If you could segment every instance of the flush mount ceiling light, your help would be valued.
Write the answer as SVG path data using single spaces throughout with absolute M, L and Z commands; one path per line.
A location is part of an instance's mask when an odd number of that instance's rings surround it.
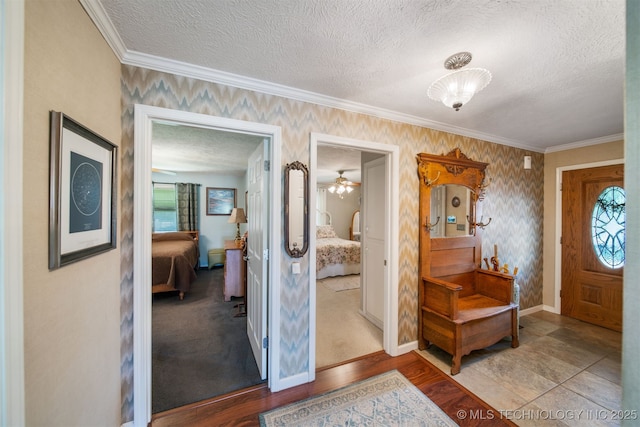
M 431 85 L 428 90 L 428 95 L 431 99 L 442 102 L 445 106 L 453 108 L 457 111 L 465 104 L 470 101 L 474 94 L 478 92 L 487 86 L 491 80 L 491 74 L 487 69 L 477 68 L 460 69 L 471 62 L 472 56 L 470 52 L 461 52 L 448 57 L 444 64 L 446 69 L 455 71 L 440 78 Z
M 336 179 L 334 184 L 331 185 L 327 190 L 332 193 L 336 193 L 341 199 L 344 198 L 345 193 L 351 193 L 353 190 L 352 184 L 353 186 L 354 184 L 345 178 L 343 176 L 344 171 L 338 171 L 339 175 Z

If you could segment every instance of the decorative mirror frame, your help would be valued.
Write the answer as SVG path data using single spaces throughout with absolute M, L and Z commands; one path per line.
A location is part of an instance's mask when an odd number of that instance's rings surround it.
M 485 183 L 487 163 L 473 161 L 461 152 L 458 147 L 444 155 L 439 155 L 420 153 L 416 156 L 418 166 L 417 170 L 420 181 L 420 277 L 426 276 L 440 277 L 445 276 L 449 273 L 439 265 L 436 272 L 431 262 L 432 257 L 440 257 L 441 251 L 453 249 L 470 251 L 469 263 L 471 267 L 479 268 L 481 261 L 481 231 L 488 223 L 477 222 L 477 217 L 481 218 L 482 202 L 487 183 Z M 471 189 L 470 202 L 472 206 L 472 211 L 468 219 L 470 227 L 470 234 L 462 236 L 442 237 L 432 237 L 430 232 L 437 222 L 436 218 L 429 218 L 431 211 L 431 196 L 432 188 L 443 184 L 457 184 Z M 447 220 L 443 217 L 440 221 Z
M 484 198 L 484 193 L 487 186 L 485 182 L 485 170 L 489 163 L 473 161 L 463 154 L 459 148 L 455 149 L 445 155 L 437 155 L 422 153 L 417 154 L 418 172 L 421 182 L 421 198 L 430 198 L 430 191 L 432 186 L 447 184 L 457 184 L 471 189 L 472 214 L 467 218 L 472 231 L 474 236 L 477 228 L 484 228 L 488 223 L 479 223 L 475 221 L 479 213 L 479 207 L 478 202 Z M 428 233 L 435 223 L 428 218 L 429 212 L 421 212 L 421 219 L 426 220 L 420 227 L 425 227 Z
M 285 207 L 284 220 L 284 244 L 285 250 L 290 257 L 295 258 L 301 258 L 307 253 L 309 244 L 309 199 L 308 195 L 309 193 L 308 170 L 304 164 L 298 161 L 285 165 L 284 176 L 284 203 Z M 303 228 L 303 243 L 301 248 L 296 245 L 291 245 L 289 233 L 291 227 L 290 222 L 294 220 L 298 221 L 298 219 L 291 218 L 290 213 L 290 203 L 291 199 L 290 188 L 290 184 L 291 180 L 290 175 L 292 171 L 302 171 L 304 183 L 304 190 L 303 214 L 301 219 Z

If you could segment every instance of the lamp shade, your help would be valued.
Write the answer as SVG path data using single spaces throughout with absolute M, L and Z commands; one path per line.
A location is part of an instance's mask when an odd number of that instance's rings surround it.
M 480 68 L 469 68 L 455 71 L 440 78 L 431 85 L 428 90 L 428 95 L 431 99 L 442 102 L 445 106 L 453 108 L 457 111 L 465 104 L 470 101 L 474 94 L 485 88 L 491 80 L 492 76 L 488 70 Z
M 243 208 L 233 208 L 229 218 L 228 223 L 234 223 L 238 224 L 243 223 L 247 223 L 247 219 Z

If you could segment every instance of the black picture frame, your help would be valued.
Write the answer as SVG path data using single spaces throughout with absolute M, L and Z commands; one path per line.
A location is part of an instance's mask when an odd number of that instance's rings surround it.
M 236 188 L 226 188 L 206 187 L 206 215 L 230 215 L 232 210 L 236 207 Z
M 117 147 L 113 144 L 64 114 L 56 111 L 50 111 L 50 130 L 49 263 L 49 269 L 53 270 L 116 248 L 117 228 Z

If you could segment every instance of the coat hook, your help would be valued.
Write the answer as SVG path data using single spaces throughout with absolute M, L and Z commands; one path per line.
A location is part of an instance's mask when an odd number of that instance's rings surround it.
M 438 215 L 436 222 L 432 224 L 430 223 L 429 222 L 428 216 L 426 216 L 425 225 L 425 226 L 427 229 L 427 231 L 431 231 L 439 222 L 440 218 Z
M 439 170 L 436 176 L 433 180 L 429 180 L 426 176 L 426 174 L 424 178 L 425 184 L 426 185 L 429 187 L 435 184 L 436 180 L 437 182 L 440 176 L 440 172 Z M 437 222 L 436 223 L 437 225 Z
M 482 229 L 489 225 L 492 219 L 491 216 L 489 219 L 487 223 L 482 223 L 483 217 L 481 217 L 481 222 L 472 222 L 467 214 L 467 217 L 466 217 L 469 224 L 473 227 L 478 227 Z

